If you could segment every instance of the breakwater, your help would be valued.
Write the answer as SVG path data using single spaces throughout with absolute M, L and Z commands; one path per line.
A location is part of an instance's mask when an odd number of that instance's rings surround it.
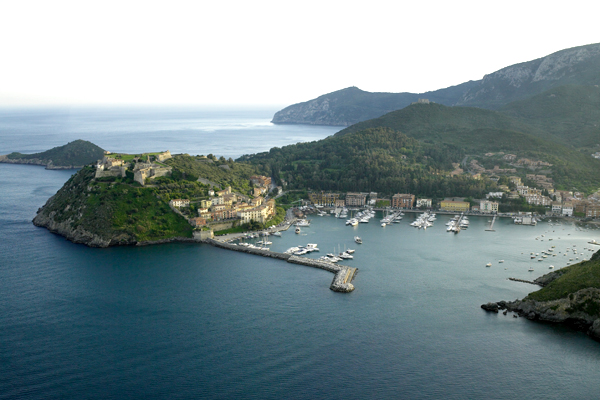
M 510 277 L 507 279 L 512 281 L 524 283 L 535 285 L 542 286 L 544 285 L 540 285 L 540 283 L 532 281 L 531 281 L 515 278 Z
M 355 268 L 336 264 L 293 255 L 254 248 L 247 247 L 211 239 L 205 239 L 202 242 L 218 247 L 230 250 L 266 257 L 278 259 L 291 263 L 326 270 L 335 274 L 330 286 L 330 290 L 338 292 L 347 293 L 354 291 L 354 285 L 351 283 L 359 269 Z

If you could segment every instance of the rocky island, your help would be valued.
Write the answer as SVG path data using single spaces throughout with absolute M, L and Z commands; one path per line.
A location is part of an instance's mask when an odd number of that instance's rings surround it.
M 0 155 L 0 162 L 5 163 L 36 165 L 43 166 L 47 169 L 74 169 L 81 168 L 85 165 L 92 163 L 104 156 L 104 150 L 91 142 L 82 140 L 76 140 L 63 146 L 56 147 L 43 152 L 31 154 L 24 154 L 16 152 L 4 155 Z

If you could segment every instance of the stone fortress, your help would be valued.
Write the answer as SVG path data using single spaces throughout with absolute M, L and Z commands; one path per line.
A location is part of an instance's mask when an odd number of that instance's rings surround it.
M 158 177 L 171 175 L 172 168 L 160 163 L 172 157 L 170 151 L 166 151 L 152 156 L 146 155 L 146 161 L 142 161 L 141 157 L 133 160 L 140 161 L 135 163 L 133 168 L 134 180 L 138 182 L 144 187 L 146 179 L 152 179 Z M 95 178 L 108 177 L 126 177 L 127 163 L 121 159 L 111 157 L 108 151 L 104 158 L 96 163 L 96 171 Z M 155 162 L 150 161 L 150 157 L 154 157 Z

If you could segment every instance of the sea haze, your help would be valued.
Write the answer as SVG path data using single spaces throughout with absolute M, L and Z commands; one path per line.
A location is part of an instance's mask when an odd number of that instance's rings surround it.
M 193 155 L 206 154 L 236 158 L 244 154 L 251 154 L 266 151 L 273 147 L 280 147 L 291 144 L 322 139 L 339 131 L 340 127 L 300 125 L 276 125 L 269 122 L 278 108 L 145 108 L 93 108 L 45 109 L 0 109 L 0 155 L 15 151 L 25 153 L 41 152 L 77 139 L 88 140 L 107 150 L 130 153 L 170 150 L 172 154 L 185 153 Z
M 445 223 L 451 216 L 439 216 L 431 228 L 419 231 L 409 225 L 415 216 L 408 213 L 400 223 L 382 228 L 376 219 L 353 228 L 332 217 L 312 217 L 312 225 L 296 235 L 292 230 L 272 239 L 272 250 L 282 251 L 294 245 L 317 243 L 321 251 L 313 257 L 350 247 L 356 249 L 355 258 L 345 263 L 359 268 L 354 293 L 342 294 L 328 290 L 333 274 L 320 270 L 197 244 L 183 244 L 95 249 L 77 245 L 30 223 L 38 208 L 66 182 L 74 171 L 52 171 L 33 166 L 0 163 L 0 399 L 165 398 L 192 399 L 285 399 L 353 398 L 534 399 L 596 398 L 600 380 L 600 344 L 573 330 L 483 311 L 479 307 L 483 302 L 521 298 L 537 287 L 506 280 L 510 277 L 533 279 L 547 272 L 550 263 L 559 268 L 568 262 L 564 252 L 574 245 L 587 257 L 593 253 L 584 249 L 590 239 L 600 240 L 599 232 L 567 224 L 557 225 L 517 226 L 507 219 L 497 219 L 494 232 L 486 232 L 488 218 L 471 217 L 471 227 L 456 235 L 445 232 Z M 20 133 L 8 150 L 44 150 L 67 141 L 53 122 L 47 130 L 41 122 L 28 128 L 21 118 L 12 126 L 5 117 L 1 135 L 7 137 L 6 129 Z M 529 253 L 547 250 L 552 244 L 559 255 L 541 263 L 530 259 Z M 242 118 L 229 117 L 231 126 L 270 118 L 249 113 Z M 306 129 L 324 137 L 330 132 L 316 127 L 282 126 L 276 130 L 296 129 L 306 137 Z M 161 131 L 176 135 L 178 126 L 189 124 L 176 118 L 170 127 L 164 116 Z M 248 152 L 245 142 L 230 141 L 231 157 Z M 129 138 L 117 143 L 138 152 L 147 149 Z M 218 148 L 223 138 L 207 135 L 202 146 Z M 131 133 L 138 128 L 115 122 L 112 135 L 117 141 L 119 128 Z M 239 129 L 234 138 L 254 135 L 255 127 Z M 204 122 L 201 126 L 222 126 L 225 122 Z M 162 149 L 168 141 L 147 142 Z M 364 239 L 360 247 L 352 240 L 356 234 Z M 83 132 L 86 124 L 79 122 L 76 132 Z M 100 127 L 112 125 L 98 117 Z M 140 124 L 155 126 L 152 118 Z

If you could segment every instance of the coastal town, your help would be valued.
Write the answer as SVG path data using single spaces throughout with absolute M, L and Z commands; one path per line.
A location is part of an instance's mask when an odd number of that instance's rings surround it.
M 307 198 L 298 200 L 293 204 L 280 204 L 286 208 L 296 209 L 296 216 L 304 215 L 296 208 L 313 206 L 312 210 L 326 208 L 336 215 L 346 208 L 358 209 L 368 207 L 376 209 L 409 210 L 419 211 L 426 210 L 452 213 L 509 216 L 518 224 L 536 224 L 536 215 L 556 217 L 576 217 L 592 219 L 600 217 L 600 193 L 595 193 L 586 198 L 582 193 L 555 189 L 553 179 L 541 173 L 526 174 L 523 178 L 512 174 L 517 170 L 497 167 L 486 171 L 475 159 L 468 166 L 475 179 L 482 179 L 481 173 L 500 182 L 498 175 L 505 175 L 497 191 L 487 193 L 484 198 L 478 199 L 455 197 L 448 197 L 441 199 L 424 198 L 408 193 L 397 193 L 390 196 L 381 196 L 375 192 L 352 192 L 340 193 L 329 191 L 306 191 Z M 247 194 L 233 191 L 231 186 L 222 188 L 202 178 L 197 179 L 210 184 L 206 196 L 202 198 L 173 198 L 168 202 L 171 209 L 184 217 L 194 229 L 201 231 L 202 238 L 213 237 L 221 232 L 228 232 L 233 228 L 254 223 L 265 228 L 278 212 L 276 198 L 284 194 L 283 187 L 274 185 L 271 177 L 254 175 L 249 178 L 251 189 Z M 153 181 L 157 178 L 170 176 L 173 168 L 163 162 L 173 157 L 168 151 L 134 156 L 106 152 L 105 157 L 96 163 L 96 178 L 125 177 L 128 171 L 133 174 L 133 180 L 143 187 L 153 187 Z M 499 154 L 503 160 L 521 165 L 527 165 L 533 168 L 550 167 L 548 163 L 526 159 L 518 159 L 514 154 Z M 535 211 L 506 208 L 511 202 L 536 206 Z M 487 153 L 486 157 L 494 156 L 494 153 Z M 294 214 L 288 214 L 288 221 Z

